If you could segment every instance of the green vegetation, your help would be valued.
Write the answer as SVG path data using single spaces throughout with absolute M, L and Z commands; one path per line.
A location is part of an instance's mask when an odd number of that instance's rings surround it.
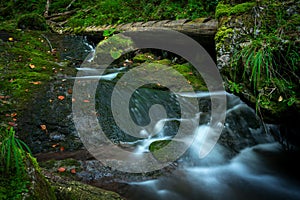
M 23 160 L 26 152 L 25 149 L 29 152 L 31 152 L 29 148 L 24 142 L 17 138 L 15 138 L 15 132 L 12 127 L 11 127 L 9 131 L 7 129 L 4 138 L 1 143 L 1 153 L 0 155 L 1 165 L 5 167 L 5 170 L 6 174 L 12 173 L 16 173 L 17 177 L 18 176 L 22 175 L 25 171 L 25 165 Z
M 22 15 L 21 16 L 18 20 L 17 25 L 18 28 L 22 29 L 39 30 L 47 30 L 47 26 L 45 18 L 38 14 L 34 13 L 31 13 Z
M 216 12 L 215 14 L 216 18 L 222 17 L 225 16 L 229 16 L 236 15 L 250 11 L 256 3 L 254 2 L 245 2 L 247 3 L 238 4 L 234 6 L 227 4 L 219 3 L 216 8 Z
M 130 0 L 126 1 L 118 0 L 99 0 L 93 1 L 89 0 L 85 1 L 81 0 L 76 1 L 66 0 L 54 0 L 50 1 L 48 12 L 45 12 L 46 2 L 45 0 L 32 0 L 28 1 L 20 0 L 15 1 L 11 0 L 11 1 L 2 2 L 2 7 L 0 10 L 0 19 L 12 19 L 23 14 L 29 14 L 49 15 L 52 22 L 57 22 L 58 26 L 62 25 L 65 27 L 76 27 L 111 24 L 117 24 L 130 22 L 172 19 L 195 19 L 201 17 L 205 17 L 213 14 L 218 1 L 216 0 L 212 1 L 184 0 L 179 0 L 175 1 L 169 0 L 164 0 L 160 1 L 156 0 Z M 60 13 L 60 16 L 55 14 Z
M 250 103 L 255 103 L 256 109 L 264 117 L 272 116 L 274 119 L 278 119 L 284 113 L 291 109 L 291 106 L 295 111 L 300 102 L 299 97 L 300 92 L 299 83 L 299 67 L 300 61 L 299 50 L 299 14 L 289 14 L 287 11 L 292 2 L 264 1 L 265 5 L 256 5 L 257 2 L 250 2 L 234 5 L 219 3 L 216 12 L 216 16 L 221 20 L 221 25 L 215 38 L 217 51 L 223 53 L 228 52 L 230 57 L 230 63 L 221 70 L 227 79 L 228 89 L 237 94 L 243 96 L 243 93 L 247 93 Z M 296 4 L 294 9 L 299 9 Z
M 1 162 L 0 169 L 1 174 L 0 179 L 0 199 L 4 198 L 20 199 L 22 193 L 28 192 L 27 186 L 31 183 L 26 175 L 26 166 L 25 161 L 27 157 L 25 149 L 30 152 L 28 146 L 22 141 L 15 137 L 15 132 L 12 127 L 10 130 L 0 130 L 0 148 L 1 146 L 0 159 Z M 2 185 L 3 180 L 5 183 L 8 178 L 9 182 Z M 2 187 L 6 184 L 7 188 Z
M 39 167 L 36 161 L 30 154 L 30 150 L 26 144 L 15 136 L 15 132 L 13 128 L 7 129 L 2 128 L 0 131 L 0 173 L 1 171 L 0 180 L 0 199 L 56 199 L 52 190 L 48 183 L 45 179 L 40 173 Z

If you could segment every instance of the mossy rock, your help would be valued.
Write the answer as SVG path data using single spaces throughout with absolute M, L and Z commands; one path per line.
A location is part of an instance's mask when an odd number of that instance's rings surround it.
M 217 6 L 215 14 L 215 17 L 218 18 L 225 16 L 237 15 L 248 12 L 249 11 L 257 4 L 254 2 L 246 2 L 244 3 L 238 4 L 234 6 L 227 4 L 219 3 Z
M 40 168 L 35 158 L 28 154 L 24 158 L 24 166 L 26 169 L 26 173 L 22 173 L 21 175 L 12 174 L 11 176 L 0 176 L 0 199 L 18 199 L 33 200 L 37 199 L 50 200 L 57 200 L 53 189 L 50 184 L 46 179 L 41 172 Z
M 171 140 L 160 140 L 156 141 L 150 144 L 149 148 L 150 152 L 153 152 L 158 150 L 164 147 L 169 144 L 170 141 L 171 143 Z
M 149 53 L 145 53 L 143 54 L 138 54 L 133 58 L 133 62 L 135 63 L 139 63 L 148 62 L 154 61 L 155 56 L 153 54 Z M 162 62 L 161 64 L 163 64 Z
M 45 18 L 38 14 L 34 13 L 29 13 L 31 14 L 25 14 L 21 16 L 18 20 L 17 25 L 18 28 L 22 29 L 39 30 L 47 30 L 48 28 Z
M 58 200 L 75 200 L 73 199 L 80 200 L 119 200 L 123 199 L 121 196 L 114 192 L 105 190 L 103 189 L 88 185 L 79 182 L 73 181 L 69 182 L 59 183 L 53 183 L 55 186 L 55 190 L 56 196 Z

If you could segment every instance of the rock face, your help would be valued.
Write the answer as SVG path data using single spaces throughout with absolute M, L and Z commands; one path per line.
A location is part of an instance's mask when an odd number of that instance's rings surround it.
M 40 168 L 37 163 L 35 159 L 30 156 L 29 156 L 26 163 L 27 167 L 27 172 L 30 182 L 31 182 L 28 194 L 25 194 L 24 197 L 26 199 L 37 199 L 54 200 L 56 199 L 53 188 L 51 186 L 44 176 L 41 172 Z
M 299 118 L 300 114 L 299 89 L 299 72 L 298 68 L 300 60 L 298 56 L 291 52 L 299 52 L 300 20 L 299 14 L 300 4 L 298 1 L 274 1 L 270 2 L 252 1 L 230 1 L 224 0 L 219 2 L 216 11 L 216 16 L 219 22 L 218 30 L 215 36 L 217 59 L 217 64 L 226 83 L 227 90 L 239 96 L 243 101 L 255 108 L 265 122 L 280 124 L 285 133 L 282 134 L 293 134 L 287 137 L 294 138 L 290 142 L 295 143 L 295 138 L 300 141 L 296 133 L 295 121 L 291 123 L 292 119 Z
M 120 200 L 124 199 L 117 194 L 117 193 L 105 190 L 92 186 L 81 183 L 79 182 L 74 181 L 70 182 L 58 183 L 59 182 L 54 183 L 55 187 L 55 192 L 58 200 L 74 200 L 72 199 L 81 200 Z

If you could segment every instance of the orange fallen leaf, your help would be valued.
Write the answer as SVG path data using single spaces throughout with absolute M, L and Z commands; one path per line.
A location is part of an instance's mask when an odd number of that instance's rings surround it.
M 17 116 L 17 113 L 11 113 L 10 116 L 13 117 Z
M 61 153 L 62 152 L 66 149 L 62 146 L 60 148 Z
M 8 122 L 8 125 L 15 127 L 17 126 L 17 124 L 13 122 Z
M 87 103 L 91 102 L 88 100 L 83 100 L 83 102 Z
M 46 125 L 40 125 L 42 131 L 43 130 L 44 132 L 44 130 L 48 130 L 47 129 Z
M 1 94 L 0 99 L 6 99 L 11 97 L 9 96 L 2 96 Z
M 52 147 L 54 148 L 60 145 L 58 144 L 53 144 Z
M 72 94 L 72 89 L 68 89 L 67 93 L 68 91 L 68 94 Z
M 76 174 L 76 169 L 74 168 L 69 171 L 73 174 Z
M 67 169 L 63 167 L 59 167 L 61 168 L 58 168 L 58 172 L 65 172 L 66 170 Z
M 60 100 L 64 100 L 66 98 L 63 96 L 58 96 L 57 98 Z
M 36 85 L 42 84 L 41 83 L 41 81 L 34 81 L 36 82 L 33 81 L 29 83 Z
M 32 69 L 36 68 L 35 67 L 35 65 L 33 64 L 29 64 L 29 67 Z
M 17 118 L 13 118 L 13 121 L 16 122 L 17 120 Z

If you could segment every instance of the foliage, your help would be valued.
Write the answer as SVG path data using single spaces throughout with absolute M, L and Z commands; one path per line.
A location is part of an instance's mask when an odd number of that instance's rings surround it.
M 73 16 L 69 20 L 67 24 L 72 27 L 81 26 L 101 25 L 110 24 L 116 24 L 132 22 L 143 21 L 159 20 L 170 19 L 180 19 L 184 18 L 189 19 L 193 19 L 210 15 L 214 10 L 214 6 L 216 6 L 216 1 L 209 2 L 192 0 L 187 2 L 183 0 L 176 1 L 166 0 L 160 1 L 154 0 L 148 1 L 144 0 L 140 1 L 134 0 L 123 1 L 119 0 L 96 1 L 98 2 L 93 7 L 89 6 L 86 10 L 88 10 L 88 15 L 86 11 L 82 10 L 78 12 Z
M 29 147 L 21 140 L 15 137 L 15 132 L 13 128 L 11 127 L 9 131 L 7 129 L 4 138 L 1 143 L 1 152 L 0 154 L 1 164 L 6 169 L 4 169 L 7 174 L 14 173 L 18 176 L 19 176 L 24 173 L 26 168 L 24 163 L 24 159 L 26 152 L 27 151 L 31 153 Z
M 286 12 L 287 9 L 281 4 L 269 2 L 270 4 L 263 7 L 253 7 L 252 12 L 254 18 L 252 22 L 255 26 L 252 32 L 238 39 L 238 43 L 234 44 L 234 49 L 230 64 L 230 75 L 233 79 L 236 85 L 243 83 L 256 97 L 256 108 L 273 109 L 276 107 L 276 111 L 279 112 L 299 102 L 299 71 L 300 57 L 299 53 L 300 49 L 297 40 L 297 26 L 295 26 L 296 19 L 295 15 L 290 16 Z M 236 92 L 236 87 L 230 83 L 232 89 Z
M 105 37 L 109 37 L 113 35 L 116 30 L 115 28 L 112 28 L 104 30 L 103 35 Z
M 31 14 L 26 14 L 21 16 L 18 20 L 17 25 L 17 27 L 23 29 L 40 30 L 47 30 L 47 26 L 45 18 L 38 14 L 34 13 L 29 13 Z
M 232 6 L 228 4 L 219 3 L 216 8 L 215 17 L 218 18 L 225 16 L 237 15 L 243 13 L 247 12 L 251 10 L 255 4 L 255 2 L 245 2 L 245 3 L 234 5 L 236 6 Z

